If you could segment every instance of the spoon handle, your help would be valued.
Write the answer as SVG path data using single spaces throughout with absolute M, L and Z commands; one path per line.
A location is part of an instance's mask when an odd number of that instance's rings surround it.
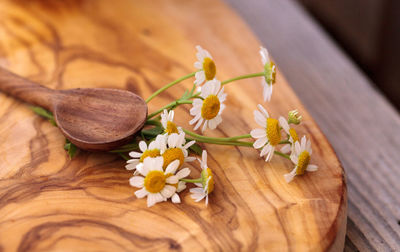
M 0 67 L 0 91 L 1 91 L 21 100 L 31 104 L 40 106 L 52 111 L 53 98 L 56 92 L 56 91 L 43 86 L 16 75 L 5 69 Z

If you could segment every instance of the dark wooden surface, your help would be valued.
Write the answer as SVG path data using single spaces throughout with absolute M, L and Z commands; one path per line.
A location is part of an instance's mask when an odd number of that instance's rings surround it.
M 250 0 L 246 1 L 234 0 L 226 0 L 241 15 L 268 49 L 279 67 L 308 110 L 331 142 L 339 157 L 347 174 L 348 192 L 349 200 L 347 234 L 345 251 L 400 251 L 400 116 L 381 94 L 374 89 L 372 84 L 305 11 L 296 2 L 288 0 L 272 0 L 268 1 Z

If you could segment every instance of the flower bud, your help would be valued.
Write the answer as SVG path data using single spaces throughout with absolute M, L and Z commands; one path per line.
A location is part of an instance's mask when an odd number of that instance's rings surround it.
M 302 119 L 302 117 L 297 110 L 298 109 L 290 111 L 289 110 L 288 117 L 288 123 L 291 124 L 296 124 L 296 125 L 300 124 L 300 123 Z

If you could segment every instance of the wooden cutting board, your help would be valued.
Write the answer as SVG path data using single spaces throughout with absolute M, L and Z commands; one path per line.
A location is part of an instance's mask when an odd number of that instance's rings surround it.
M 166 250 L 211 250 L 332 251 L 341 250 L 344 244 L 347 202 L 344 172 L 330 145 L 278 70 L 277 81 L 271 103 L 262 102 L 260 79 L 243 80 L 226 86 L 228 100 L 222 123 L 217 130 L 205 133 L 211 136 L 229 136 L 247 133 L 256 126 L 252 113 L 258 102 L 264 104 L 273 116 L 286 115 L 287 111 L 298 108 L 304 118 L 304 123 L 296 129 L 311 138 L 313 146 L 312 163 L 319 165 L 319 171 L 296 178 L 288 185 L 282 176 L 293 168 L 288 160 L 276 156 L 270 164 L 265 163 L 253 148 L 203 145 L 209 153 L 209 165 L 216 174 L 216 186 L 208 207 L 191 199 L 188 190 L 182 194 L 182 204 L 162 203 L 150 208 L 146 208 L 146 200 L 134 198 L 134 189 L 127 184 L 132 174 L 124 169 L 124 161 L 114 155 L 99 153 L 81 153 L 71 161 L 63 149 L 64 138 L 58 129 L 45 120 L 33 114 L 27 105 L 0 93 L 0 251 L 71 251 Z M 242 74 L 263 71 L 258 54 L 260 43 L 250 30 L 231 9 L 219 1 L 212 0 L 202 1 L 128 1 L 87 1 L 81 0 L 59 1 L 15 1 L 0 1 L 0 65 L 14 72 L 52 88 L 103 87 L 128 89 L 146 98 L 159 87 L 194 70 L 195 45 L 199 44 L 210 51 L 216 61 L 218 78 L 222 80 Z M 187 81 L 152 101 L 149 106 L 150 112 L 180 96 L 185 88 L 191 87 L 192 81 Z M 176 112 L 177 122 L 188 129 L 189 106 L 185 105 Z M 194 163 L 192 177 L 198 177 L 200 166 Z

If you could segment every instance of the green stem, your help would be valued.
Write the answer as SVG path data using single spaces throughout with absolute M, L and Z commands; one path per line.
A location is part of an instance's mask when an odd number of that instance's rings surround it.
M 284 141 L 280 141 L 279 144 L 292 144 L 287 140 L 282 140 Z
M 179 83 L 184 80 L 185 80 L 194 76 L 196 72 L 193 72 L 178 79 L 166 85 L 155 92 L 149 97 L 146 99 L 146 103 L 150 102 L 152 99 L 162 92 L 171 87 Z
M 264 72 L 258 72 L 260 73 L 256 73 L 244 75 L 236 77 L 226 80 L 222 82 L 221 81 L 222 86 L 234 81 L 244 79 L 251 78 L 255 77 L 264 76 Z
M 201 183 L 202 182 L 202 178 L 197 178 L 199 179 L 181 179 L 179 180 L 185 182 L 190 183 Z
M 240 139 L 251 138 L 251 135 L 249 134 L 242 135 L 226 138 L 208 137 L 201 135 L 195 133 L 185 129 L 182 130 L 186 133 L 186 134 L 196 138 L 197 139 L 207 140 L 221 142 L 229 142 L 234 141 Z
M 289 155 L 282 153 L 278 151 L 274 151 L 274 153 L 278 155 L 288 159 L 291 160 Z
M 172 103 L 166 105 L 158 110 L 150 114 L 147 118 L 148 120 L 162 112 L 164 109 L 168 109 L 175 106 L 182 104 L 191 104 L 194 102 L 190 100 L 177 100 L 173 102 L 170 102 Z
M 239 146 L 252 147 L 253 145 L 253 143 L 249 142 L 237 141 L 233 141 L 229 142 L 225 141 L 220 142 L 213 140 L 201 139 L 193 138 L 195 139 L 188 138 L 189 141 L 194 140 L 197 142 L 209 143 L 213 144 L 222 145 L 228 145 Z

